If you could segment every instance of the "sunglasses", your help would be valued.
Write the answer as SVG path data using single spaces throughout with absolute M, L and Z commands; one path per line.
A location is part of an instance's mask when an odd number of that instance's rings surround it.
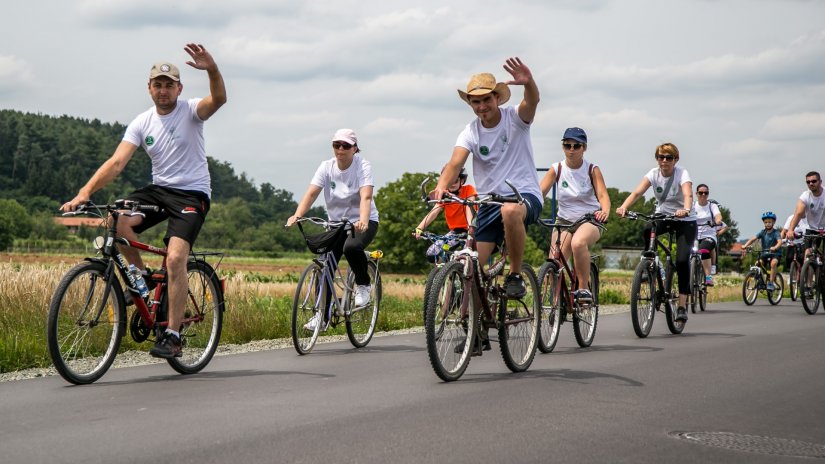
M 707 195 L 710 193 L 707 191 L 696 191 L 697 195 Z
M 815 179 L 811 180 L 806 180 L 806 183 L 810 185 L 813 185 L 818 183 L 819 181 L 818 179 Z
M 564 143 L 561 145 L 565 148 L 563 149 L 572 149 L 576 150 L 580 149 L 583 145 L 584 144 L 578 143 L 572 143 L 574 144 L 568 143 Z
M 667 155 L 656 155 L 656 159 L 662 161 L 673 161 L 675 158 L 676 160 L 675 156 L 669 154 Z
M 354 146 L 351 144 L 346 142 L 334 141 L 336 142 L 332 142 L 332 147 L 335 149 L 339 149 L 343 148 L 344 150 L 348 150 L 352 148 Z

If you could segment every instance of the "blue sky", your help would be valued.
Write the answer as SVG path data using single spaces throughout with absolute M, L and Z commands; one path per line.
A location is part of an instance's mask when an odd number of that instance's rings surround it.
M 154 61 L 171 60 L 181 65 L 185 97 L 203 96 L 208 90 L 206 75 L 185 65 L 184 43 L 202 42 L 213 54 L 227 81 L 229 101 L 206 125 L 207 152 L 253 178 L 302 195 L 318 163 L 331 155 L 330 137 L 338 127 L 355 129 L 365 157 L 372 162 L 378 187 L 409 171 L 437 171 L 451 153 L 457 134 L 474 116 L 457 95 L 471 74 L 488 71 L 506 81 L 502 65 L 508 56 L 519 56 L 533 70 L 542 98 L 532 132 L 537 165 L 548 165 L 563 158 L 558 140 L 567 126 L 582 126 L 590 136 L 588 158 L 602 167 L 608 186 L 631 191 L 654 164 L 652 153 L 658 143 L 675 142 L 695 183 L 709 183 L 713 197 L 729 208 L 746 238 L 761 228 L 760 212 L 773 209 L 784 221 L 804 187 L 804 174 L 811 169 L 825 171 L 825 0 L 679 0 L 669 1 L 613 0 L 400 2 L 247 0 L 162 2 L 154 0 L 88 1 L 47 0 L 7 4 L 0 20 L 0 108 L 126 123 L 152 104 L 145 89 L 149 68 Z M 513 103 L 520 101 L 521 89 L 513 88 Z

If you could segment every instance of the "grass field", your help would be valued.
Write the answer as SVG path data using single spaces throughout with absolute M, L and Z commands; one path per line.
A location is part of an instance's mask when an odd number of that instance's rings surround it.
M 47 311 L 52 294 L 63 274 L 72 266 L 82 260 L 82 256 L 0 254 L 0 361 L 0 373 L 26 368 L 51 366 L 45 338 Z M 292 298 L 298 276 L 310 258 L 293 257 L 286 259 L 263 259 L 227 258 L 220 265 L 219 272 L 227 281 L 225 321 L 221 340 L 222 344 L 238 344 L 258 340 L 289 337 Z M 382 331 L 420 326 L 424 275 L 383 274 L 383 296 L 377 330 Z M 600 298 L 601 304 L 627 304 L 632 273 L 628 271 L 610 271 L 600 273 L 601 285 Z M 720 277 L 710 295 L 710 301 L 741 299 L 741 277 Z M 139 346 L 126 334 L 120 351 L 133 349 L 148 350 L 149 341 Z M 344 328 L 340 327 L 326 335 L 344 334 Z M 149 262 L 150 266 L 160 264 Z

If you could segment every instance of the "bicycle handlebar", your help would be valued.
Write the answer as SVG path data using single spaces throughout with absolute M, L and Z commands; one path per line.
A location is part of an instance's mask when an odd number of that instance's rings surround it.
M 161 211 L 161 207 L 154 205 L 144 205 L 132 200 L 120 199 L 111 204 L 100 205 L 89 201 L 78 206 L 76 210 L 62 213 L 62 216 L 95 215 L 102 217 L 101 211 L 107 211 L 130 210 L 129 216 L 136 213 L 139 214 L 143 212 L 157 212 Z
M 580 218 L 576 221 L 570 224 L 563 224 L 556 222 L 550 222 L 550 220 L 543 219 L 539 219 L 538 223 L 543 226 L 549 228 L 564 228 L 568 229 L 573 228 L 585 222 L 589 222 L 600 228 L 602 230 L 606 230 L 605 224 L 597 220 L 594 213 L 587 213 Z
M 662 213 L 655 213 L 652 215 L 648 215 L 640 212 L 630 211 L 626 211 L 624 218 L 632 220 L 636 220 L 639 218 L 650 221 L 680 220 L 678 219 L 682 219 L 674 215 L 670 215 Z

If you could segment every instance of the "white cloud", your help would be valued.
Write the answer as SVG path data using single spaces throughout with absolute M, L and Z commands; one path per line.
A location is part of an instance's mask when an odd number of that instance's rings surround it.
M 773 140 L 825 139 L 825 112 L 808 112 L 788 115 L 779 115 L 771 117 L 766 123 L 763 132 L 766 138 Z
M 100 27 L 137 29 L 143 27 L 171 26 L 208 27 L 224 26 L 239 18 L 249 16 L 277 16 L 295 12 L 301 8 L 301 2 L 286 0 L 234 0 L 229 2 L 220 0 L 178 0 L 172 3 L 162 0 L 84 0 L 75 8 L 85 21 Z
M 25 61 L 15 56 L 6 56 L 0 55 L 0 93 L 9 92 L 13 92 L 22 86 L 28 86 L 28 82 L 32 76 L 31 66 Z
M 365 130 L 375 135 L 382 135 L 404 133 L 407 135 L 413 134 L 424 126 L 423 122 L 418 120 L 380 117 L 366 124 Z

